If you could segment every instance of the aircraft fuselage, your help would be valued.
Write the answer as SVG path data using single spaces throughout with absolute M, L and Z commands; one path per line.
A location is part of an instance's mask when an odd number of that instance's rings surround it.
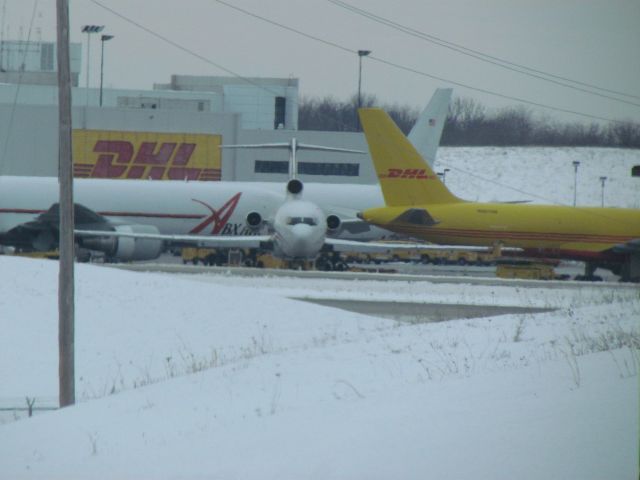
M 367 221 L 388 229 L 392 223 L 394 231 L 439 244 L 490 246 L 499 243 L 505 246 L 522 248 L 530 254 L 538 253 L 545 256 L 586 260 L 593 258 L 614 258 L 613 254 L 604 252 L 616 246 L 640 237 L 640 210 L 616 208 L 582 208 L 547 205 L 527 205 L 492 203 L 459 202 L 452 204 L 413 205 L 417 209 L 425 209 L 435 221 L 435 225 L 424 225 L 394 222 L 408 207 L 387 207 L 365 210 L 362 216 Z

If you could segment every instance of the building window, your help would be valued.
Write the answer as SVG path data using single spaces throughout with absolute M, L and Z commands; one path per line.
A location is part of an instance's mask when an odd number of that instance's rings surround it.
M 640 177 L 640 165 L 635 165 L 637 166 L 633 166 L 632 169 L 631 173 L 632 177 Z
M 339 176 L 359 176 L 359 164 L 355 163 L 341 163 L 311 162 L 298 162 L 298 173 L 306 175 Z M 289 171 L 289 162 L 285 161 L 278 161 L 256 160 L 254 171 L 256 173 L 281 174 L 287 174 Z
M 289 170 L 289 166 L 288 162 L 284 161 L 276 161 L 256 160 L 255 164 L 254 173 L 267 173 L 271 174 L 280 173 L 287 174 Z
M 349 176 L 359 176 L 359 164 L 351 163 L 322 163 L 302 162 L 298 167 L 300 174 L 315 175 Z
M 274 125 L 274 129 L 284 128 L 285 124 L 286 101 L 286 97 L 275 97 L 275 108 Z
M 53 59 L 54 60 L 54 43 L 41 43 L 41 56 L 40 61 L 41 65 L 40 66 L 42 71 L 54 71 Z

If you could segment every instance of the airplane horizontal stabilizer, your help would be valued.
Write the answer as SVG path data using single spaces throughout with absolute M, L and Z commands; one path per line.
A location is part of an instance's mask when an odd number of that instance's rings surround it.
M 276 142 L 274 143 L 250 144 L 228 145 L 220 145 L 220 149 L 286 149 L 305 150 L 329 152 L 353 153 L 356 154 L 366 154 L 366 151 L 336 147 L 331 147 L 316 145 L 302 143 L 280 142 Z

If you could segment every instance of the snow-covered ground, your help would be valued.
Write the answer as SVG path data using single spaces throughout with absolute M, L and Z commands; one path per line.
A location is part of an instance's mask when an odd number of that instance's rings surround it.
M 440 173 L 446 168 L 451 169 L 446 174 L 446 184 L 458 197 L 475 201 L 507 201 L 530 200 L 534 203 L 573 205 L 574 189 L 574 161 L 580 162 L 576 179 L 577 189 L 576 202 L 578 206 L 602 206 L 602 185 L 600 177 L 607 177 L 604 189 L 604 206 L 613 207 L 640 208 L 640 178 L 631 176 L 631 168 L 635 165 L 640 165 L 640 150 L 604 148 L 485 147 L 440 147 L 434 169 Z
M 228 274 L 200 277 L 125 272 L 99 266 L 77 265 L 76 388 L 79 405 L 0 424 L 0 479 L 117 478 L 127 479 L 282 478 L 405 478 L 580 479 L 638 478 L 638 393 L 640 293 L 637 288 L 609 284 L 557 289 L 543 283 L 537 288 L 433 284 L 428 282 L 298 279 L 285 277 L 239 278 Z M 0 257 L 1 401 L 23 403 L 26 396 L 46 403 L 57 395 L 56 262 Z M 335 298 L 415 302 L 537 306 L 556 308 L 554 312 L 410 325 L 293 300 L 287 298 Z

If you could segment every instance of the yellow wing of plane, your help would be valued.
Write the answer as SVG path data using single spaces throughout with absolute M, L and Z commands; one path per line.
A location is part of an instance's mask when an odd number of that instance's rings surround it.
M 500 245 L 522 248 L 527 255 L 584 260 L 592 271 L 599 266 L 611 269 L 628 280 L 640 278 L 640 248 L 637 248 L 640 237 L 640 210 L 615 208 L 580 208 L 564 206 L 466 202 L 450 192 L 386 113 L 379 109 L 360 109 L 360 118 L 385 201 L 385 206 L 363 211 L 360 216 L 366 221 L 392 231 L 441 244 L 480 246 Z

